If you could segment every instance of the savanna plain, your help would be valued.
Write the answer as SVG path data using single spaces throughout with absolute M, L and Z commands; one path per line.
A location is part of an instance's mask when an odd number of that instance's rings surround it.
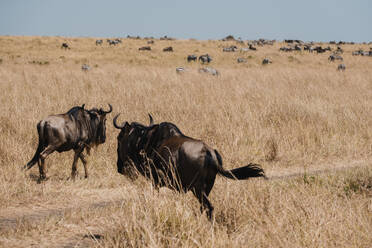
M 371 247 L 372 241 L 372 57 L 352 56 L 351 52 L 359 49 L 370 50 L 367 44 L 342 45 L 345 71 L 336 71 L 338 63 L 328 61 L 329 52 L 318 54 L 305 51 L 285 53 L 278 50 L 285 43 L 277 42 L 272 46 L 257 46 L 257 51 L 225 53 L 222 48 L 232 45 L 247 47 L 234 41 L 162 40 L 156 39 L 151 51 L 138 51 L 139 47 L 148 45 L 145 39 L 122 39 L 122 44 L 96 46 L 94 38 L 34 37 L 0 36 L 0 247 Z M 215 208 L 213 220 L 209 221 L 205 214 L 200 213 L 199 204 L 192 193 L 180 194 L 165 188 L 156 191 L 148 180 L 140 177 L 134 182 L 116 172 L 118 130 L 113 127 L 112 118 L 119 113 L 119 123 L 124 121 L 148 123 L 148 112 L 153 115 L 155 122 L 169 121 L 177 125 L 184 134 L 202 140 L 220 152 L 227 170 L 252 162 L 261 164 L 270 180 L 252 179 L 244 181 L 233 181 L 218 177 L 209 198 Z M 105 143 L 92 150 L 88 160 L 89 178 L 85 179 L 81 163 L 78 164 L 79 176 L 75 181 L 69 180 L 74 152 L 54 153 L 46 159 L 49 180 L 38 184 L 38 165 L 26 172 L 22 168 L 34 155 L 38 141 L 36 126 L 39 121 L 51 114 L 64 113 L 74 106 L 99 107 L 107 108 L 109 102 L 113 107 L 113 112 L 107 116 L 107 138 Z M 213 60 L 210 65 L 220 72 L 219 76 L 198 73 L 198 69 L 205 66 L 198 62 L 186 62 L 187 54 L 206 54 L 212 55 Z M 260 64 L 266 56 L 274 62 L 267 65 Z M 162 52 L 163 47 L 172 46 L 175 52 Z M 82 72 L 81 64 L 88 64 L 91 70 Z M 61 49 L 62 42 L 67 42 L 72 49 Z M 175 68 L 181 66 L 188 70 L 177 74 Z M 246 58 L 246 63 L 236 63 L 238 57 Z

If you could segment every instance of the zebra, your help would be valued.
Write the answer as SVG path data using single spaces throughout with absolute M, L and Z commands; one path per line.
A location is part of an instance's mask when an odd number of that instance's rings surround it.
M 96 47 L 98 45 L 102 45 L 103 44 L 103 40 L 101 38 L 100 40 L 96 40 L 95 44 L 96 42 Z
M 238 58 L 237 61 L 237 63 L 245 63 L 248 61 L 246 59 L 242 58 Z
M 221 74 L 215 69 L 211 67 L 206 67 L 204 68 L 200 68 L 199 71 L 201 73 L 205 73 L 210 74 L 214 76 L 217 76 Z
M 82 70 L 86 72 L 90 70 L 90 66 L 86 64 L 83 64 L 81 68 Z

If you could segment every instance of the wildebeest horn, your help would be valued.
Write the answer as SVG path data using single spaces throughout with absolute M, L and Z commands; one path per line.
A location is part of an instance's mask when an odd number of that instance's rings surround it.
M 109 110 L 108 111 L 104 111 L 103 109 L 103 112 L 107 114 L 107 113 L 111 113 L 113 109 L 111 105 L 112 104 L 108 104 L 109 106 Z
M 85 106 L 85 105 L 84 103 L 81 107 L 83 110 Z
M 117 119 L 120 114 L 117 114 L 113 119 L 113 123 L 114 127 L 118 129 L 122 129 L 124 126 L 124 124 L 123 124 L 120 126 L 116 123 Z
M 150 113 L 148 114 L 149 118 L 149 126 L 153 126 L 154 124 L 153 118 Z

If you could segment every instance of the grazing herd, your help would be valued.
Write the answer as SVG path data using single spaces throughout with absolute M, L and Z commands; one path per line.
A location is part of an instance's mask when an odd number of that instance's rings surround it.
M 311 53 L 321 54 L 333 50 L 330 46 L 325 47 L 319 46 L 314 46 L 314 42 L 308 42 L 306 43 L 300 40 L 294 40 L 288 39 L 283 41 L 287 44 L 279 48 L 279 52 L 296 52 L 307 51 Z M 239 49 L 236 45 L 232 45 L 222 48 L 222 52 L 235 52 L 239 51 L 242 53 L 250 51 L 258 51 L 255 46 L 274 45 L 275 40 L 260 39 L 247 42 L 248 47 L 242 47 Z M 345 42 L 341 41 L 337 43 L 332 41 L 328 44 L 337 45 L 337 49 L 334 49 L 332 53 L 328 58 L 329 62 L 342 61 L 345 59 L 339 54 L 343 54 L 344 50 L 339 46 L 346 44 L 355 44 L 352 42 Z M 187 62 L 195 62 L 199 61 L 203 64 L 208 64 L 212 62 L 212 57 L 208 54 L 198 56 L 194 54 L 191 54 L 186 57 Z M 372 56 L 372 48 L 368 51 L 364 51 L 360 49 L 351 53 L 354 56 Z M 206 72 L 211 75 L 220 75 L 215 69 L 209 67 L 199 69 L 199 72 Z M 245 45 L 244 41 L 240 38 L 236 39 L 230 35 L 225 38 L 221 41 L 234 41 L 240 44 Z M 115 38 L 117 39 L 108 39 L 106 40 L 109 46 L 115 46 L 123 42 L 121 39 Z M 152 51 L 151 46 L 143 46 L 138 48 L 139 51 Z M 235 60 L 239 64 L 246 63 L 248 62 L 246 58 L 239 57 Z M 274 62 L 269 58 L 264 58 L 262 61 L 262 65 L 267 65 Z M 174 52 L 174 49 L 171 45 L 162 49 L 163 52 Z M 150 45 L 155 44 L 154 37 L 147 38 L 147 44 Z M 347 68 L 344 64 L 340 64 L 337 68 L 338 71 L 343 71 Z M 95 41 L 96 46 L 102 46 L 104 40 L 100 39 Z M 61 48 L 66 49 L 71 49 L 68 43 L 62 43 Z M 180 67 L 175 69 L 177 73 L 188 71 L 183 68 L 184 67 Z M 90 70 L 89 65 L 82 65 L 82 70 L 86 72 Z M 163 40 L 171 41 L 175 39 L 164 36 L 159 39 Z M 128 36 L 127 39 L 142 39 L 138 36 Z
M 176 191 L 185 193 L 191 190 L 200 203 L 202 213 L 206 208 L 208 218 L 212 220 L 213 207 L 208 198 L 217 174 L 230 179 L 243 180 L 255 177 L 261 177 L 266 178 L 264 171 L 260 165 L 250 163 L 245 166 L 230 170 L 225 170 L 222 165 L 222 159 L 220 154 L 202 141 L 184 135 L 175 124 L 168 122 L 163 122 L 155 124 L 150 114 L 149 126 L 136 122 L 117 124 L 118 113 L 113 119 L 113 126 L 120 130 L 117 139 L 117 172 L 134 180 L 139 174 L 149 179 L 157 189 L 164 186 Z M 103 144 L 106 140 L 106 115 L 112 112 L 113 108 L 109 103 L 109 111 L 95 108 L 87 110 L 84 104 L 72 108 L 64 114 L 51 115 L 40 121 L 37 125 L 39 140 L 38 146 L 32 159 L 23 167 L 28 170 L 38 163 L 40 176 L 38 182 L 40 183 L 47 179 L 47 168 L 44 160 L 55 151 L 62 152 L 73 150 L 74 154 L 71 177 L 73 181 L 77 173 L 77 162 L 79 158 L 83 164 L 86 178 L 88 178 L 87 162 L 83 153 L 84 149 L 90 155 L 91 147 Z

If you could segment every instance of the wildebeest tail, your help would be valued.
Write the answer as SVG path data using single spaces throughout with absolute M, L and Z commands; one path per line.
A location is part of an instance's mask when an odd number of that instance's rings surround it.
M 37 149 L 32 159 L 28 162 L 26 166 L 24 166 L 24 169 L 28 169 L 27 170 L 31 168 L 38 162 L 40 155 L 44 148 L 43 135 L 43 131 L 41 126 L 41 122 L 39 122 L 37 126 L 38 133 L 39 139 L 39 141 Z
M 219 153 L 215 150 L 215 152 L 218 162 L 217 170 L 219 174 L 227 178 L 237 180 L 244 180 L 253 177 L 262 177 L 266 178 L 265 173 L 261 166 L 257 164 L 251 163 L 245 166 L 237 168 L 230 170 L 225 170 L 222 165 L 222 159 Z

